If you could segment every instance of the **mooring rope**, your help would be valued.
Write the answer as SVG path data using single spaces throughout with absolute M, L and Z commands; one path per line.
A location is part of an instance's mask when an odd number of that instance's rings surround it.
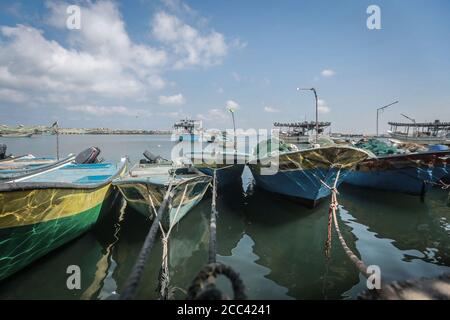
M 213 175 L 213 180 L 212 201 L 210 221 L 210 228 L 209 251 L 209 263 L 215 263 L 216 261 L 216 233 L 217 227 L 216 223 L 217 211 L 216 207 L 217 187 L 217 175 L 216 170 L 214 170 Z
M 185 198 L 189 184 L 186 183 L 181 199 L 176 212 L 173 218 L 170 222 L 169 228 L 167 232 L 165 232 L 163 227 L 160 222 L 160 227 L 162 235 L 162 242 L 163 248 L 162 259 L 162 263 L 161 267 L 160 274 L 159 290 L 161 298 L 166 300 L 169 299 L 170 272 L 169 271 L 169 238 L 172 230 L 177 220 L 178 215 Z
M 245 287 L 239 275 L 231 266 L 227 266 L 221 263 L 216 262 L 217 250 L 217 242 L 216 238 L 217 228 L 217 224 L 216 220 L 218 212 L 216 207 L 217 189 L 217 170 L 221 169 L 214 169 L 213 173 L 212 190 L 212 200 L 210 220 L 210 233 L 208 257 L 208 264 L 205 265 L 194 279 L 188 290 L 187 300 L 221 300 L 226 298 L 221 291 L 217 289 L 215 283 L 216 279 L 220 274 L 226 277 L 230 280 L 234 294 L 233 299 L 238 300 L 246 300 Z
M 174 176 L 171 178 L 165 195 L 158 211 L 158 214 L 154 218 L 154 220 L 146 237 L 143 245 L 130 275 L 127 280 L 123 290 L 120 296 L 120 300 L 129 300 L 134 298 L 138 287 L 141 280 L 146 263 L 153 247 L 155 238 L 164 212 L 173 195 L 172 194 L 172 188 L 174 181 Z
M 341 244 L 346 254 L 349 258 L 355 265 L 362 274 L 366 277 L 371 276 L 367 272 L 367 268 L 363 261 L 358 258 L 352 251 L 348 246 L 340 230 L 337 218 L 336 212 L 339 207 L 339 204 L 337 198 L 338 191 L 337 188 L 337 183 L 339 179 L 340 173 L 340 168 L 336 175 L 333 187 L 328 186 L 325 182 L 322 182 L 325 186 L 329 188 L 331 192 L 331 200 L 329 209 L 328 228 L 328 234 L 327 239 L 325 245 L 325 252 L 327 259 L 330 257 L 331 251 L 331 242 L 332 234 L 331 221 L 334 221 L 334 226 Z

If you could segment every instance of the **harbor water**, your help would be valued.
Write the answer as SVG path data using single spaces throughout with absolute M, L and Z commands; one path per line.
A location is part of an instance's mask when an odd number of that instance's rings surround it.
M 241 185 L 219 192 L 217 230 L 218 261 L 231 266 L 240 274 L 245 284 L 248 297 L 252 299 L 351 299 L 367 288 L 365 279 L 346 256 L 335 234 L 329 260 L 325 259 L 324 246 L 327 235 L 328 211 L 328 199 L 312 210 L 296 202 L 255 188 L 250 171 L 245 169 Z M 421 277 L 432 277 L 450 271 L 450 209 L 447 205 L 448 190 L 432 189 L 422 203 L 418 197 L 342 185 L 339 189 L 341 231 L 351 249 L 368 265 L 380 266 L 382 283 Z M 115 299 L 122 290 L 152 222 L 129 208 L 124 209 L 120 197 L 110 214 L 91 231 L 39 260 L 0 283 L 0 299 Z M 182 220 L 172 231 L 169 257 L 172 291 L 174 299 L 184 299 L 188 288 L 200 269 L 207 263 L 211 198 L 210 194 Z M 145 149 L 168 158 L 174 145 L 169 136 L 129 135 L 62 135 L 60 139 L 60 154 L 76 153 L 90 146 L 98 146 L 102 151 L 101 156 L 105 161 L 116 162 L 124 155 L 128 155 L 131 163 L 137 163 Z M 29 153 L 39 156 L 54 156 L 56 148 L 55 137 L 42 135 L 30 138 L 0 139 L 0 143 L 8 144 L 8 152 L 17 155 Z M 157 287 L 162 251 L 161 242 L 159 238 L 150 257 L 137 299 L 158 299 Z M 66 283 L 68 277 L 67 268 L 72 265 L 79 266 L 81 271 L 81 289 L 68 290 Z M 219 286 L 231 296 L 230 284 L 220 278 Z

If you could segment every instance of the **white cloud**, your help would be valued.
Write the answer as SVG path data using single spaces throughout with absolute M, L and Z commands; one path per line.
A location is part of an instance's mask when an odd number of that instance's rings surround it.
M 206 114 L 199 114 L 198 113 L 197 118 L 201 120 L 212 121 L 222 121 L 228 118 L 229 116 L 225 110 L 217 108 L 213 108 L 213 109 L 208 110 Z
M 318 112 L 323 114 L 328 113 L 332 110 L 330 108 L 324 100 L 320 99 L 318 99 Z
M 330 69 L 325 69 L 321 71 L 321 75 L 324 77 L 332 77 L 337 73 L 334 70 Z
M 147 110 L 139 109 L 133 109 L 122 106 L 101 106 L 85 105 L 80 106 L 70 106 L 65 109 L 74 112 L 80 112 L 92 115 L 99 116 L 117 115 L 124 116 L 130 116 L 134 117 L 139 116 L 152 116 Z
M 159 96 L 159 104 L 164 105 L 175 105 L 177 106 L 182 105 L 185 103 L 185 99 L 181 93 L 179 94 L 178 94 L 170 96 L 165 96 L 163 95 Z
M 208 66 L 220 64 L 230 48 L 225 40 L 225 38 L 222 34 L 212 30 L 206 34 L 202 34 L 199 30 L 185 23 L 175 16 L 162 11 L 154 16 L 152 24 L 152 32 L 155 38 L 171 47 L 177 59 L 174 64 L 174 68 L 182 68 L 192 66 Z
M 40 107 L 48 113 L 53 108 L 65 108 L 70 111 L 96 115 L 126 115 L 150 114 L 143 107 L 156 100 L 163 104 L 181 105 L 185 103 L 185 99 L 181 93 L 171 96 L 161 95 L 158 91 L 164 89 L 170 81 L 165 80 L 165 74 L 173 68 L 196 67 L 206 67 L 221 63 L 231 48 L 238 47 L 240 39 L 227 42 L 224 35 L 206 27 L 199 27 L 199 15 L 180 0 L 166 0 L 167 6 L 182 8 L 177 14 L 195 20 L 196 27 L 191 26 L 175 15 L 160 12 L 153 16 L 151 27 L 152 34 L 158 42 L 138 42 L 131 38 L 128 32 L 117 2 L 106 0 L 93 1 L 83 0 L 75 2 L 81 7 L 82 17 L 81 30 L 71 31 L 66 28 L 67 8 L 68 2 L 46 1 L 48 12 L 43 15 L 47 25 L 58 29 L 57 33 L 45 32 L 30 25 L 19 24 L 10 26 L 0 25 L 0 99 L 3 108 L 9 103 L 27 106 Z M 57 40 L 51 37 L 52 33 L 58 35 Z
M 264 109 L 265 112 L 270 113 L 275 113 L 280 112 L 280 110 L 276 108 L 269 106 L 265 106 Z
M 1 89 L 0 90 L 0 101 L 3 101 L 13 103 L 17 103 L 19 104 L 28 101 L 28 96 L 16 90 L 4 88 L 3 88 Z
M 228 100 L 226 103 L 226 109 L 229 110 L 235 111 L 236 110 L 240 108 L 238 107 L 240 107 L 238 103 L 232 100 Z

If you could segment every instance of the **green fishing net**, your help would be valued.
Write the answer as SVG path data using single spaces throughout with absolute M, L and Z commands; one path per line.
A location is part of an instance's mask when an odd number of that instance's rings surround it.
M 399 150 L 395 147 L 383 141 L 376 139 L 369 139 L 368 141 L 360 142 L 356 143 L 356 147 L 361 148 L 365 150 L 371 151 L 373 153 L 378 156 L 383 155 L 394 154 L 399 153 Z

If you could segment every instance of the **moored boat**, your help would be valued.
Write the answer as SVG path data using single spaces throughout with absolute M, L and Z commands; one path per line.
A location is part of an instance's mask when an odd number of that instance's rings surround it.
M 215 170 L 217 175 L 218 188 L 223 188 L 242 183 L 241 178 L 244 169 L 249 157 L 247 154 L 241 153 L 236 153 L 233 151 L 225 151 L 223 152 L 206 153 L 200 152 L 195 152 L 185 155 L 188 160 L 200 171 L 207 175 L 212 177 Z
M 45 171 L 53 168 L 57 168 L 60 166 L 75 160 L 75 155 L 70 154 L 65 158 L 58 161 L 56 159 L 46 158 L 22 157 L 13 161 L 6 162 L 4 163 L 0 163 L 0 182 L 15 179 L 35 173 Z
M 33 136 L 33 134 L 31 133 L 10 133 L 6 134 L 0 134 L 0 137 L 5 138 L 29 138 Z
M 130 169 L 127 175 L 114 180 L 113 184 L 117 186 L 123 196 L 131 207 L 146 217 L 151 218 L 157 213 L 170 184 L 172 184 L 172 197 L 162 221 L 163 227 L 168 228 L 176 224 L 195 206 L 201 201 L 209 186 L 212 179 L 208 176 L 191 167 L 177 166 L 173 163 L 159 157 L 150 156 L 147 152 L 147 160 L 143 160 Z
M 174 123 L 174 129 L 172 137 L 172 140 L 180 142 L 182 141 L 197 142 L 202 140 L 201 138 L 203 130 L 201 121 L 197 120 L 187 119 L 187 118 Z
M 389 136 L 394 139 L 399 140 L 403 142 L 411 142 L 421 144 L 442 144 L 446 142 L 448 132 L 450 131 L 450 122 L 441 122 L 437 120 L 433 122 L 425 123 L 419 123 L 412 119 L 414 121 L 411 123 L 387 122 L 392 127 L 388 132 Z
M 321 147 L 290 151 L 284 147 L 281 151 L 270 152 L 266 154 L 260 154 L 257 159 L 251 160 L 248 164 L 255 180 L 256 186 L 271 192 L 290 197 L 296 199 L 310 207 L 315 207 L 321 199 L 323 199 L 331 194 L 330 188 L 334 186 L 338 187 L 348 173 L 360 162 L 372 156 L 371 154 L 361 149 L 348 146 L 329 145 L 331 146 Z M 272 172 L 268 171 L 264 172 L 265 167 L 275 165 Z
M 115 193 L 111 183 L 114 178 L 124 173 L 127 164 L 124 157 L 118 165 L 107 163 L 81 164 L 74 162 L 66 163 L 59 167 L 36 173 L 0 184 L 0 257 L 0 280 L 6 278 L 44 255 L 74 239 L 90 229 L 109 208 L 109 204 L 114 198 Z
M 358 186 L 397 192 L 401 192 L 414 195 L 419 195 L 423 196 L 429 189 L 445 176 L 446 172 L 446 158 L 450 153 L 450 151 L 440 151 L 436 152 L 427 152 L 400 154 L 391 154 L 378 156 L 375 158 L 365 160 L 357 165 L 354 171 L 350 172 L 345 178 L 346 183 Z

